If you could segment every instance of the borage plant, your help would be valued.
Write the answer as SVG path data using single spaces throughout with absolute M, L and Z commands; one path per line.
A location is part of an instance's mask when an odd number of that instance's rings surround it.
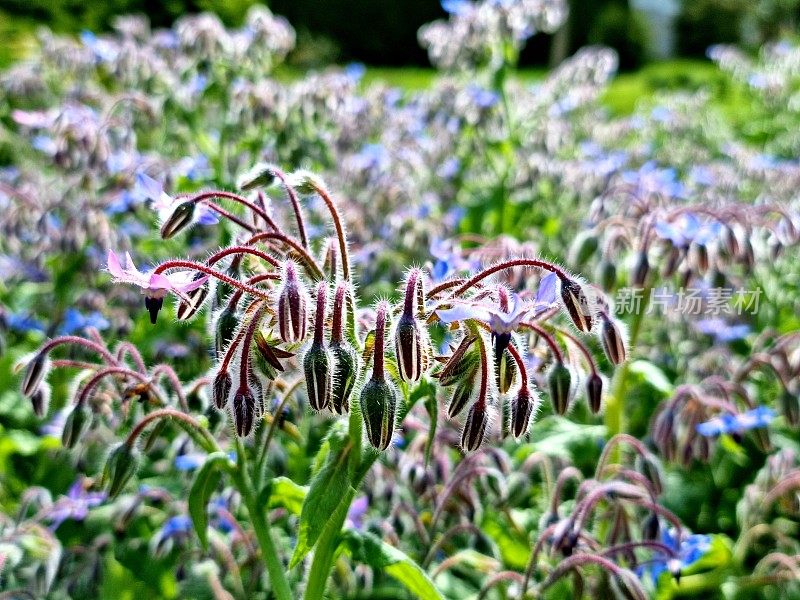
M 63 336 L 48 340 L 27 363 L 21 389 L 43 415 L 50 392 L 46 378 L 52 368 L 78 369 L 72 406 L 63 427 L 62 442 L 69 449 L 115 440 L 100 480 L 112 498 L 123 492 L 169 423 L 184 429 L 195 449 L 181 453 L 197 470 L 188 498 L 188 512 L 201 545 L 208 547 L 210 515 L 219 517 L 219 499 L 231 496 L 223 481 L 240 494 L 269 576 L 268 587 L 281 600 L 297 597 L 293 588 L 304 587 L 306 599 L 322 599 L 336 552 L 342 543 L 355 559 L 386 570 L 412 590 L 427 597 L 440 597 L 425 571 L 400 551 L 368 532 L 342 531 L 361 482 L 382 452 L 415 436 L 416 428 L 403 431 L 403 420 L 416 403 L 424 404 L 430 419 L 425 455 L 428 461 L 435 444 L 440 397 L 448 396 L 447 413 L 453 420 L 466 411 L 460 445 L 465 454 L 479 450 L 487 436 L 524 438 L 540 406 L 539 388 L 548 390 L 554 413 L 567 414 L 582 387 L 593 413 L 601 409 L 604 381 L 584 334 L 596 331 L 610 363 L 619 365 L 626 357 L 625 335 L 602 292 L 559 266 L 537 258 L 517 257 L 433 285 L 424 269 L 409 268 L 397 303 L 382 299 L 371 309 L 360 309 L 344 229 L 335 202 L 322 181 L 308 171 L 286 174 L 272 165 L 259 165 L 239 183 L 248 196 L 215 190 L 176 198 L 160 194 L 161 237 L 172 238 L 211 210 L 237 227 L 235 241 L 202 261 L 166 260 L 147 273 L 138 270 L 129 255 L 123 261 L 111 250 L 106 267 L 115 281 L 140 287 L 151 322 L 157 324 L 167 296 L 175 296 L 177 320 L 192 319 L 205 308 L 214 345 L 212 371 L 189 384 L 182 383 L 169 363 L 147 368 L 136 345 L 123 341 L 111 347 L 95 331 L 87 337 Z M 296 438 L 303 435 L 285 414 L 290 403 L 303 401 L 302 389 L 312 411 L 332 421 L 313 461 L 310 486 L 302 487 L 270 465 L 271 445 L 278 430 Z M 299 513 L 295 550 L 286 569 L 268 508 L 282 505 Z M 301 205 L 302 195 L 319 195 L 329 213 L 336 237 L 311 241 Z M 289 201 L 296 233 L 289 233 L 265 208 L 261 187 L 280 185 Z M 249 547 L 240 567 L 228 570 L 234 590 L 245 590 L 244 568 L 252 569 L 249 590 L 262 584 L 254 547 Z M 186 533 L 189 521 L 185 515 L 159 535 L 167 541 Z M 227 526 L 241 531 L 242 514 L 223 500 Z M 512 271 L 533 271 L 543 275 L 532 282 L 529 278 L 500 279 Z M 304 585 L 295 569 L 314 550 Z M 49 358 L 54 351 L 67 345 L 75 350 L 68 358 Z M 586 497 L 600 501 L 599 491 Z

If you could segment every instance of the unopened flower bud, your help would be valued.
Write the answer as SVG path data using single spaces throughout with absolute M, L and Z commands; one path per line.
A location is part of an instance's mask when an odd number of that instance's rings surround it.
M 239 177 L 237 182 L 237 186 L 240 190 L 247 191 L 261 187 L 268 187 L 272 185 L 275 180 L 274 166 L 262 162 L 255 165 L 248 171 Z
M 157 318 L 159 312 L 163 306 L 164 300 L 163 296 L 156 297 L 148 295 L 145 295 L 145 307 L 149 314 L 151 324 L 156 324 Z
M 459 380 L 454 389 L 453 395 L 448 406 L 448 416 L 452 419 L 459 415 L 473 397 L 475 389 L 475 381 L 477 372 L 477 368 L 470 374 L 466 375 Z
M 425 348 L 421 326 L 412 315 L 403 315 L 399 320 L 395 332 L 394 341 L 399 373 L 402 380 L 408 382 L 415 382 L 419 380 L 426 364 Z
M 286 261 L 283 283 L 278 297 L 277 312 L 280 337 L 283 341 L 289 343 L 295 343 L 300 342 L 306 337 L 308 324 L 307 313 L 307 293 L 297 274 L 295 264 L 290 261 Z
M 555 412 L 560 415 L 564 415 L 568 411 L 572 397 L 572 375 L 569 369 L 560 361 L 556 361 L 551 368 L 548 379 L 551 400 Z
M 649 273 L 650 265 L 646 251 L 640 251 L 637 256 L 631 273 L 631 285 L 635 287 L 644 287 L 645 282 Z
M 576 237 L 570 249 L 569 256 L 570 263 L 576 268 L 580 268 L 595 254 L 598 248 L 599 242 L 597 235 L 592 231 L 584 231 Z
M 230 375 L 227 371 L 220 370 L 216 375 L 213 382 L 212 391 L 213 400 L 216 407 L 221 410 L 227 405 L 232 387 L 232 379 Z
M 50 361 L 46 352 L 38 352 L 27 364 L 26 369 L 22 383 L 21 388 L 22 393 L 27 396 L 31 396 L 39 387 L 42 381 L 48 372 L 50 367 Z
M 466 452 L 472 452 L 478 450 L 482 444 L 485 434 L 488 418 L 486 407 L 484 402 L 476 402 L 470 409 L 462 433 L 461 443 L 462 449 Z
M 521 387 L 511 404 L 511 428 L 513 436 L 518 439 L 526 434 L 530 425 L 531 417 L 534 412 L 538 407 L 540 401 L 538 395 L 534 391 L 533 394 L 527 386 L 525 387 Z
M 659 465 L 655 456 L 648 454 L 645 456 L 637 455 L 635 464 L 637 470 L 649 480 L 656 495 L 660 495 L 663 490 L 663 476 Z
M 332 358 L 322 345 L 313 344 L 306 353 L 303 362 L 303 367 L 306 381 L 309 404 L 314 411 L 320 411 L 329 407 L 331 403 L 332 393 Z
M 598 263 L 595 276 L 602 289 L 608 292 L 615 290 L 616 284 L 617 270 L 615 264 L 607 259 L 603 259 Z
M 439 373 L 439 381 L 442 386 L 446 387 L 457 383 L 466 375 L 472 373 L 478 368 L 480 361 L 480 356 L 479 352 L 476 348 L 470 349 L 476 338 L 466 335 L 453 353 L 443 368 Z
M 192 223 L 195 211 L 195 202 L 190 201 L 186 201 L 177 205 L 169 217 L 164 220 L 160 231 L 162 239 L 169 239 L 171 238 Z
M 794 428 L 800 426 L 800 398 L 798 395 L 784 389 L 780 398 L 780 404 L 781 412 L 785 419 L 788 425 Z
M 336 414 L 343 414 L 349 412 L 349 400 L 355 385 L 358 369 L 358 356 L 354 349 L 348 343 L 331 343 L 330 352 L 333 358 L 334 370 L 333 375 L 331 405 Z
M 592 316 L 588 300 L 581 284 L 574 280 L 562 277 L 560 280 L 560 291 L 563 304 L 575 326 L 582 332 L 589 332 L 592 327 Z
M 642 537 L 644 540 L 655 541 L 659 540 L 660 524 L 657 514 L 653 513 L 644 522 L 642 530 Z
M 627 356 L 625 337 L 619 325 L 610 317 L 604 313 L 602 317 L 601 339 L 605 354 L 614 365 L 618 365 L 624 362 Z
M 691 259 L 693 266 L 698 273 L 703 274 L 709 269 L 709 254 L 706 245 L 697 243 L 693 243 L 690 247 Z
M 237 436 L 242 437 L 248 436 L 252 431 L 254 424 L 256 412 L 256 399 L 252 389 L 249 385 L 245 384 L 239 387 L 234 396 L 232 402 L 232 415 Z
M 215 347 L 217 357 L 221 357 L 225 352 L 228 345 L 232 340 L 239 322 L 236 312 L 233 308 L 227 307 L 219 313 L 216 319 L 215 326 Z
M 385 450 L 389 445 L 394 432 L 397 400 L 395 387 L 383 378 L 376 378 L 372 377 L 366 384 L 360 395 L 360 405 L 363 416 L 367 436 L 372 446 L 379 450 Z
M 141 455 L 137 449 L 125 443 L 122 443 L 115 447 L 111 452 L 106 462 L 102 478 L 102 486 L 109 486 L 109 495 L 112 499 L 119 494 L 127 483 L 137 471 L 141 460 Z
M 69 413 L 65 420 L 62 432 L 62 443 L 64 447 L 71 449 L 75 447 L 82 437 L 89 425 L 91 420 L 91 413 L 85 405 L 81 404 L 76 404 Z
M 669 253 L 663 267 L 662 274 L 665 278 L 674 275 L 682 259 L 682 252 L 680 248 L 675 246 L 671 246 Z
M 31 402 L 35 415 L 40 418 L 44 417 L 48 412 L 50 397 L 50 387 L 46 384 L 40 384 L 30 397 Z
M 179 320 L 187 320 L 193 317 L 201 308 L 209 294 L 209 288 L 207 283 L 199 287 L 186 293 L 185 299 L 181 299 L 176 310 L 176 318 Z M 204 278 L 208 278 L 206 274 L 198 271 L 194 276 L 193 280 L 198 280 Z
M 587 396 L 592 413 L 597 414 L 601 408 L 603 383 L 602 379 L 598 373 L 592 373 L 587 380 L 586 387 Z

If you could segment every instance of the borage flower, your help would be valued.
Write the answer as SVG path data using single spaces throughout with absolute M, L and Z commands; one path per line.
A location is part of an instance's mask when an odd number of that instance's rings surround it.
M 724 414 L 703 423 L 698 424 L 696 428 L 697 432 L 704 436 L 711 437 L 723 434 L 740 434 L 748 430 L 765 427 L 773 420 L 776 415 L 775 411 L 770 408 L 764 406 L 760 406 L 736 415 L 728 414 Z
M 67 519 L 83 521 L 87 516 L 90 509 L 103 503 L 107 497 L 106 492 L 93 492 L 88 490 L 91 480 L 83 478 L 73 483 L 66 495 L 59 498 L 48 511 L 47 518 L 51 522 L 50 529 L 55 531 Z
M 173 292 L 185 299 L 185 294 L 201 287 L 209 277 L 205 276 L 195 278 L 190 271 L 181 271 L 169 274 L 157 273 L 143 273 L 137 269 L 129 253 L 126 253 L 126 268 L 122 267 L 119 259 L 113 251 L 109 251 L 107 261 L 107 269 L 117 283 L 128 283 L 141 287 L 145 298 L 145 305 L 150 315 L 151 323 L 155 324 L 159 310 L 163 305 L 163 300 L 168 292 Z

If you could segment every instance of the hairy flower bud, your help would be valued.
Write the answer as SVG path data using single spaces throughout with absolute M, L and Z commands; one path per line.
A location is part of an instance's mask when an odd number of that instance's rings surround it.
M 238 178 L 237 186 L 240 190 L 247 191 L 261 187 L 268 187 L 272 185 L 275 180 L 275 174 L 274 167 L 267 163 L 262 162 L 255 165 L 249 170 Z
M 403 315 L 399 320 L 394 334 L 395 350 L 400 378 L 407 382 L 415 382 L 419 380 L 426 365 L 426 354 L 421 326 L 412 315 Z
M 592 314 L 587 297 L 581 284 L 574 280 L 560 277 L 560 291 L 562 302 L 572 321 L 579 331 L 584 332 L 589 332 L 592 327 Z
M 333 373 L 331 405 L 333 410 L 338 414 L 343 414 L 349 412 L 349 400 L 355 385 L 358 369 L 358 356 L 354 349 L 348 343 L 336 343 L 330 344 L 330 352 L 333 359 L 334 369 Z
M 472 452 L 478 450 L 482 444 L 485 434 L 488 418 L 485 403 L 478 401 L 470 409 L 462 433 L 461 443 L 462 449 L 466 452 Z
M 495 363 L 495 380 L 498 390 L 502 394 L 506 394 L 512 386 L 518 370 L 517 364 L 508 348 L 505 348 L 500 356 Z
M 360 395 L 360 405 L 363 416 L 367 436 L 372 446 L 379 450 L 385 450 L 389 445 L 394 432 L 396 412 L 397 394 L 393 385 L 384 379 L 372 377 L 366 384 Z
M 525 386 L 520 388 L 517 394 L 511 403 L 511 430 L 514 437 L 518 439 L 526 434 L 530 425 L 531 417 L 534 412 L 538 407 L 540 400 L 535 392 L 532 393 L 528 387 Z
M 62 432 L 62 443 L 64 447 L 71 449 L 75 447 L 84 434 L 90 423 L 91 417 L 91 412 L 82 404 L 76 404 L 69 413 L 65 420 Z
M 442 386 L 446 387 L 459 382 L 461 378 L 477 369 L 480 361 L 480 355 L 476 348 L 470 351 L 471 347 L 476 338 L 471 336 L 465 336 L 451 356 L 443 368 L 439 373 L 439 381 Z
M 234 396 L 232 402 L 232 415 L 237 436 L 242 437 L 248 436 L 252 431 L 254 425 L 256 413 L 256 399 L 252 389 L 249 385 L 245 384 L 239 387 Z
M 595 277 L 602 289 L 608 292 L 613 291 L 616 286 L 617 271 L 615 263 L 603 258 L 598 264 L 596 270 Z
M 596 252 L 599 246 L 599 241 L 597 235 L 592 231 L 583 231 L 575 239 L 570 249 L 569 256 L 570 263 L 576 268 L 583 266 Z
M 44 417 L 48 411 L 50 399 L 50 387 L 46 384 L 41 384 L 37 388 L 30 397 L 31 402 L 35 415 L 40 418 Z
M 216 407 L 221 410 L 227 405 L 232 387 L 232 379 L 230 375 L 227 371 L 220 370 L 216 375 L 213 382 L 212 391 L 213 400 Z
M 287 260 L 284 270 L 283 284 L 278 295 L 277 312 L 279 331 L 281 339 L 285 342 L 290 343 L 300 342 L 306 337 L 308 325 L 307 311 L 308 295 L 302 283 L 298 277 L 295 264 Z
M 239 319 L 234 309 L 226 306 L 219 314 L 216 319 L 215 326 L 215 348 L 217 357 L 221 357 L 225 352 L 228 345 L 232 340 L 239 322 Z
M 110 453 L 106 462 L 102 477 L 102 486 L 109 486 L 109 495 L 112 499 L 119 494 L 127 483 L 137 471 L 141 460 L 141 455 L 137 449 L 125 443 L 116 446 Z
M 199 287 L 184 294 L 186 299 L 181 299 L 176 310 L 176 318 L 179 320 L 187 320 L 193 317 L 199 311 L 209 294 L 209 287 L 207 283 Z M 195 281 L 208 276 L 204 273 L 199 271 L 193 276 Z
M 42 381 L 48 372 L 50 367 L 49 355 L 45 352 L 38 352 L 27 364 L 21 387 L 22 395 L 31 396 L 38 389 Z
M 164 220 L 160 231 L 162 239 L 169 239 L 171 238 L 192 223 L 194 216 L 196 203 L 191 201 L 184 201 L 176 206 L 172 213 Z
M 644 285 L 650 270 L 650 265 L 646 251 L 640 251 L 637 256 L 631 273 L 631 285 L 635 287 L 643 287 Z
M 600 375 L 596 373 L 592 373 L 587 380 L 586 387 L 587 396 L 592 413 L 597 414 L 601 408 L 603 383 Z
M 303 366 L 307 388 L 307 392 L 310 406 L 315 411 L 320 411 L 330 406 L 332 397 L 332 358 L 324 347 L 315 343 L 308 350 L 303 361 Z
M 551 401 L 555 412 L 560 415 L 564 415 L 568 411 L 572 397 L 572 375 L 569 369 L 560 361 L 556 361 L 551 368 L 548 379 Z
M 475 390 L 475 383 L 477 372 L 477 368 L 470 373 L 464 376 L 459 380 L 454 389 L 453 395 L 448 406 L 448 415 L 451 419 L 459 415 L 472 398 Z
M 610 362 L 617 366 L 626 360 L 626 354 L 627 356 L 625 337 L 618 324 L 610 317 L 603 312 L 602 317 L 601 339 L 604 351 Z

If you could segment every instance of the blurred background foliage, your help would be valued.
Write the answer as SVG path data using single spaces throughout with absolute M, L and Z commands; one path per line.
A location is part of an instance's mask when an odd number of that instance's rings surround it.
M 588 44 L 606 44 L 618 50 L 623 71 L 639 67 L 650 58 L 648 50 L 651 34 L 642 12 L 649 9 L 663 11 L 675 4 L 673 58 L 704 57 L 706 48 L 715 43 L 736 43 L 753 48 L 794 31 L 800 10 L 799 0 L 570 0 L 570 20 L 561 35 L 566 37 L 557 44 L 553 36 L 541 35 L 532 40 L 521 57 L 521 64 L 528 67 L 543 66 L 561 59 Z M 267 3 L 275 13 L 285 16 L 298 30 L 299 44 L 290 59 L 290 65 L 307 67 L 334 62 L 360 61 L 370 65 L 428 67 L 427 56 L 416 40 L 419 26 L 446 15 L 437 0 L 272 0 Z M 99 31 L 109 28 L 115 15 L 140 12 L 148 15 L 155 26 L 169 26 L 179 15 L 210 10 L 218 14 L 228 26 L 238 26 L 255 0 L 110 0 L 0 0 L 0 66 L 26 54 L 36 25 L 45 25 L 59 33 L 78 32 L 85 29 Z

